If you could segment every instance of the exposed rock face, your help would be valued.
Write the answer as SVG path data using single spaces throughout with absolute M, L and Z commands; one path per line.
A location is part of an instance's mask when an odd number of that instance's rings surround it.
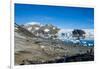
M 42 25 L 43 26 L 36 24 L 32 24 L 34 25 L 24 25 L 23 27 L 33 33 L 34 35 L 44 37 L 50 37 L 54 36 L 58 33 L 59 29 L 58 27 L 57 29 L 57 27 L 50 24 Z

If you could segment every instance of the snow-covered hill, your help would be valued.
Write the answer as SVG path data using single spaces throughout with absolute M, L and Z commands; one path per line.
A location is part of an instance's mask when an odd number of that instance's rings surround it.
M 72 36 L 72 31 L 75 29 L 62 29 L 58 32 L 58 36 L 60 36 L 57 38 L 64 39 L 73 39 Z M 86 38 L 84 39 L 91 39 L 89 40 L 94 39 L 94 30 L 92 29 L 81 29 L 84 30 L 86 33 Z M 62 33 L 66 34 L 64 35 L 66 36 L 62 36 Z
M 70 39 L 68 40 L 73 39 L 71 33 L 72 35 L 72 31 L 75 29 L 59 29 L 61 30 L 57 33 L 59 34 L 57 34 L 59 39 Z M 83 30 L 87 33 L 84 35 L 86 35 L 85 39 L 89 40 L 93 40 L 94 38 L 94 29 L 81 29 Z M 31 29 L 31 25 L 39 25 L 40 27 L 43 26 L 41 23 L 35 22 L 31 22 L 24 24 L 24 26 L 29 28 L 27 29 L 30 31 L 29 29 Z M 63 35 L 62 37 L 62 33 L 68 34 L 64 36 Z

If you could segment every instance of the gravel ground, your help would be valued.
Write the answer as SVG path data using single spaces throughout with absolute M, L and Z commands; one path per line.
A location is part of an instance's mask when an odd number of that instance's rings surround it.
M 14 48 L 15 54 L 15 65 L 24 65 L 28 64 L 26 65 L 33 64 L 37 64 L 46 63 L 50 63 L 51 60 L 52 62 L 58 59 L 58 60 L 63 58 L 63 56 L 67 56 L 70 57 L 74 56 L 78 54 L 84 54 L 91 51 L 92 49 L 92 55 L 93 53 L 93 47 L 85 47 L 77 45 L 72 45 L 68 44 L 68 45 L 63 44 L 63 42 L 59 40 L 54 40 L 48 39 L 38 38 L 36 37 L 30 38 L 26 36 L 24 36 L 19 33 L 15 32 L 15 37 L 14 35 L 15 41 L 15 50 Z

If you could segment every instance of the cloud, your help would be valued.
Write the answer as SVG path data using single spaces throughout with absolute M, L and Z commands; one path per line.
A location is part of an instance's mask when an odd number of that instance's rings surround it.
M 61 29 L 60 32 L 69 32 L 75 30 L 73 29 Z M 89 32 L 93 33 L 94 31 L 94 29 L 81 29 L 84 30 L 85 32 Z
M 25 23 L 25 25 L 30 25 L 39 24 L 40 25 L 42 23 L 38 22 L 33 22 L 35 21 L 31 22 Z

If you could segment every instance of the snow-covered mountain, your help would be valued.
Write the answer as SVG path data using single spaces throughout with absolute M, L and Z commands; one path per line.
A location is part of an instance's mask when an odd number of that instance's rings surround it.
M 61 29 L 58 33 L 58 38 L 63 39 L 73 39 L 72 36 L 72 31 L 75 29 Z M 84 39 L 91 39 L 89 40 L 94 39 L 94 30 L 92 29 L 81 29 L 84 30 L 86 33 L 86 38 Z M 66 34 L 64 35 L 66 36 L 62 36 L 62 33 Z
M 57 35 L 58 35 L 58 38 L 61 39 L 70 39 L 68 40 L 73 39 L 72 36 L 72 31 L 75 29 L 60 29 L 60 30 Z M 91 40 L 92 39 L 93 41 L 94 37 L 94 29 L 81 29 L 84 30 L 86 32 L 86 36 L 85 39 L 87 39 Z M 23 25 L 27 27 L 30 29 L 30 27 L 28 26 L 35 25 L 43 26 L 41 23 L 37 22 L 30 22 Z M 66 35 L 68 36 L 64 35 L 66 36 L 62 36 L 62 33 L 68 34 Z

